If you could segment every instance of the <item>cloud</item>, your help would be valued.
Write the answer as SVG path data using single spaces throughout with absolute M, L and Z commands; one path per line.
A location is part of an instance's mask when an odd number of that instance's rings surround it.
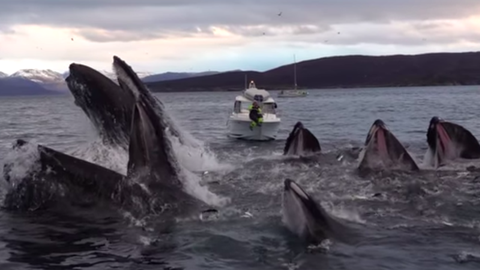
M 96 42 L 110 42 L 116 38 L 120 41 L 150 39 L 177 34 L 182 35 L 196 33 L 198 29 L 209 29 L 214 26 L 232 29 L 234 33 L 249 36 L 258 36 L 272 28 L 299 29 L 295 34 L 300 34 L 306 31 L 324 31 L 335 25 L 363 23 L 385 24 L 393 21 L 453 19 L 462 18 L 477 14 L 480 9 L 480 1 L 476 0 L 344 0 L 275 0 L 238 0 L 234 1 L 214 0 L 164 0 L 160 1 L 152 0 L 65 0 L 25 0 L 21 1 L 7 0 L 0 10 L 0 15 L 4 24 L 32 24 L 59 27 L 66 27 L 80 29 L 79 34 Z M 117 34 L 98 34 L 98 31 L 111 31 Z M 92 29 L 99 29 L 96 34 Z M 282 11 L 282 16 L 276 15 Z
M 476 0 L 253 0 L 226 1 L 222 0 L 112 0 L 5 0 L 0 3 L 0 70 L 45 65 L 57 70 L 65 70 L 70 62 L 91 63 L 103 69 L 110 69 L 111 56 L 116 54 L 143 70 L 154 69 L 171 70 L 175 68 L 186 71 L 192 66 L 200 71 L 211 69 L 264 69 L 289 62 L 293 53 L 297 54 L 298 60 L 338 54 L 416 53 L 434 51 L 457 51 L 479 48 L 480 39 L 480 1 Z

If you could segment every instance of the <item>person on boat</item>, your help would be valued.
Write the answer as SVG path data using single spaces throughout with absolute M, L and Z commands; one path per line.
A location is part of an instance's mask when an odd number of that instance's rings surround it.
M 261 113 L 261 110 L 257 102 L 253 102 L 253 104 L 248 107 L 249 111 L 250 111 L 249 116 L 250 119 L 252 120 L 250 124 L 250 130 L 254 130 L 253 129 L 256 125 L 261 126 L 263 121 L 263 117 Z

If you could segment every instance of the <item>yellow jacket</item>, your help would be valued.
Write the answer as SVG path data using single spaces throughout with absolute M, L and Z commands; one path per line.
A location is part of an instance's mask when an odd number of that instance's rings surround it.
M 248 108 L 249 112 L 250 111 L 254 109 L 253 107 L 253 104 L 251 104 Z M 261 113 L 261 110 L 259 106 L 256 110 L 259 112 L 257 113 Z

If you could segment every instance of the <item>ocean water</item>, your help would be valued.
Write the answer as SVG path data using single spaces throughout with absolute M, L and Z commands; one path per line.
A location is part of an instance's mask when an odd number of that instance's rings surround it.
M 477 137 L 480 133 L 478 105 L 480 101 L 480 86 L 465 87 L 435 87 L 312 90 L 307 98 L 277 99 L 279 113 L 282 119 L 278 140 L 271 142 L 247 142 L 228 139 L 225 134 L 228 115 L 233 107 L 235 92 L 209 93 L 156 93 L 164 103 L 168 112 L 184 132 L 188 132 L 199 148 L 182 148 L 176 152 L 179 160 L 191 173 L 191 181 L 199 181 L 202 190 L 216 194 L 209 199 L 220 211 L 219 218 L 211 221 L 177 220 L 173 229 L 166 232 L 118 213 L 106 213 L 94 208 L 63 212 L 35 211 L 24 213 L 0 210 L 0 269 L 353 269 L 480 269 L 480 182 L 474 174 L 454 166 L 436 172 L 427 169 L 420 173 L 385 173 L 364 178 L 355 171 L 357 163 L 353 158 L 338 161 L 336 157 L 352 148 L 361 146 L 373 121 L 381 118 L 421 165 L 426 148 L 426 132 L 431 116 L 438 116 L 465 126 Z M 124 172 L 128 158 L 125 152 L 101 144 L 95 131 L 81 109 L 75 106 L 70 95 L 50 97 L 0 97 L 0 160 L 7 161 L 12 158 L 11 145 L 17 139 L 25 139 Z M 284 178 L 294 179 L 333 215 L 339 218 L 357 234 L 358 240 L 353 244 L 333 241 L 322 248 L 307 247 L 285 229 L 281 221 L 281 199 Z M 322 146 L 323 157 L 315 161 L 281 157 L 285 140 L 296 121 L 300 121 L 317 136 Z M 1 179 L 2 199 L 9 187 Z M 32 165 L 25 159 L 25 167 Z

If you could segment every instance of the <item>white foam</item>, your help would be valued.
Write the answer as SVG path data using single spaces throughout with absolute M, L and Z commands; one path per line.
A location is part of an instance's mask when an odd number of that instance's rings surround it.
M 218 162 L 217 156 L 206 147 L 202 145 L 182 144 L 178 138 L 174 136 L 168 136 L 171 142 L 177 159 L 179 163 L 183 165 L 187 170 L 194 172 L 214 171 L 225 170 L 229 170 L 234 168 L 234 166 L 230 164 L 222 164 Z
M 185 191 L 192 196 L 198 199 L 203 201 L 209 205 L 222 207 L 223 206 L 230 202 L 230 198 L 226 197 L 222 197 L 217 195 L 209 190 L 206 186 L 201 186 L 201 178 L 190 171 L 184 169 L 181 172 L 181 179 L 184 186 Z
M 123 148 L 117 147 L 107 146 L 100 141 L 94 141 L 79 145 L 71 150 L 69 154 L 76 157 L 104 167 L 115 171 L 122 174 L 126 175 L 127 170 L 128 158 L 128 154 Z
M 11 164 L 9 175 L 11 177 L 10 182 L 10 186 L 15 186 L 19 180 L 24 178 L 32 171 L 36 169 L 40 168 L 39 160 L 40 156 L 38 151 L 37 144 L 33 143 L 28 143 L 20 148 L 13 150 L 9 151 L 3 160 L 2 169 L 2 175 L 4 175 L 3 169 L 5 164 Z M 3 183 L 7 181 L 1 181 Z

